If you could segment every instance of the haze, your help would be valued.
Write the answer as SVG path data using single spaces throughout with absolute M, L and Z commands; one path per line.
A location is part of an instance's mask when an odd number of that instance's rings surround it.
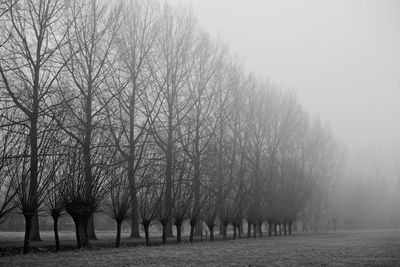
M 265 77 L 282 88 L 295 90 L 304 107 L 313 115 L 317 115 L 323 120 L 329 122 L 335 134 L 351 147 L 378 147 L 400 142 L 400 121 L 398 115 L 400 111 L 400 36 L 400 1 L 322 1 L 318 0 L 296 1 L 286 0 L 282 1 L 262 0 L 243 1 L 235 0 L 168 0 L 175 5 L 191 6 L 202 27 L 207 31 L 222 38 L 234 53 L 245 59 L 245 65 L 248 70 Z

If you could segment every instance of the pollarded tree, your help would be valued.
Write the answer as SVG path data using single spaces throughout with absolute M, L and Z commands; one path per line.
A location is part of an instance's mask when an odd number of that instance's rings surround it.
M 258 81 L 253 77 L 249 77 L 249 85 L 248 104 L 249 106 L 247 114 L 249 149 L 249 158 L 251 177 L 250 186 L 253 196 L 249 203 L 251 203 L 247 212 L 248 224 L 254 224 L 254 230 L 256 230 L 256 225 L 263 219 L 260 217 L 262 208 L 263 178 L 262 160 L 267 138 L 267 128 L 270 111 L 270 105 L 271 101 L 269 92 L 270 88 L 265 84 Z
M 116 248 L 120 247 L 121 239 L 121 230 L 123 221 L 129 217 L 130 201 L 131 194 L 129 188 L 129 181 L 126 172 L 126 166 L 117 166 L 122 164 L 117 162 L 118 165 L 114 167 L 111 173 L 109 181 L 110 195 L 110 201 L 106 205 L 106 211 L 109 216 L 113 218 L 116 222 L 117 227 L 117 231 L 115 245 Z
M 55 240 L 55 247 L 57 252 L 60 248 L 60 244 L 58 228 L 58 221 L 60 217 L 64 215 L 65 211 L 65 206 L 63 194 L 65 190 L 65 185 L 66 181 L 65 178 L 69 175 L 65 172 L 68 171 L 66 161 L 68 155 L 65 153 L 69 151 L 65 147 L 61 146 L 61 142 L 56 139 L 62 136 L 53 136 L 53 141 L 50 145 L 49 152 L 46 160 L 47 184 L 45 191 L 45 208 L 53 219 L 53 228 Z
M 177 181 L 173 184 L 173 207 L 172 214 L 173 222 L 176 227 L 177 239 L 177 243 L 181 243 L 182 226 L 185 221 L 188 217 L 190 213 L 190 208 L 192 207 L 193 199 L 194 192 L 192 184 L 189 178 L 191 174 L 191 167 L 184 161 L 178 165 L 180 165 L 178 173 L 178 177 Z M 191 231 L 192 234 L 192 228 Z
M 152 222 L 159 216 L 160 210 L 162 203 L 161 203 L 164 196 L 165 184 L 162 178 L 163 174 L 159 164 L 159 160 L 154 156 L 159 153 L 151 153 L 146 157 L 147 161 L 144 168 L 141 169 L 140 177 L 141 175 L 140 183 L 138 186 L 138 198 L 140 221 L 143 226 L 145 233 L 146 246 L 150 246 L 149 228 Z
M 157 102 L 157 97 L 153 98 L 149 93 L 151 85 L 151 71 L 148 64 L 153 64 L 151 56 L 154 52 L 156 37 L 158 33 L 159 17 L 159 6 L 157 2 L 151 0 L 143 1 L 133 0 L 135 1 L 125 1 L 123 10 L 121 14 L 122 18 L 121 28 L 119 32 L 117 45 L 119 53 L 119 58 L 118 62 L 114 67 L 113 81 L 110 84 L 110 90 L 118 91 L 116 97 L 110 106 L 109 113 L 109 123 L 113 139 L 120 154 L 126 162 L 127 172 L 129 182 L 131 207 L 130 218 L 131 216 L 131 238 L 139 238 L 139 219 L 137 198 L 136 193 L 138 180 L 137 173 L 141 165 L 142 157 L 142 152 L 146 143 L 149 125 L 151 116 L 148 116 L 147 111 L 152 113 L 155 106 L 151 104 Z
M 30 176 L 31 168 L 30 169 L 31 155 L 29 149 L 30 147 L 27 141 L 26 141 L 18 145 L 22 146 L 21 150 L 21 154 L 16 157 L 20 158 L 18 164 L 13 172 L 14 181 L 17 186 L 17 204 L 25 218 L 26 224 L 25 223 L 24 254 L 29 252 L 29 239 L 31 228 L 31 222 L 33 221 L 28 219 L 31 218 L 39 211 L 43 208 L 46 200 L 47 191 L 50 186 L 54 176 L 60 165 L 59 161 L 52 162 L 52 159 L 60 157 L 54 153 L 56 149 L 54 140 L 57 133 L 57 131 L 51 127 L 55 125 L 49 120 L 45 128 L 43 129 L 42 138 L 38 148 L 38 170 L 36 193 L 36 202 L 32 200 Z M 23 131 L 13 134 L 27 134 Z
M 202 175 L 205 171 L 202 165 L 207 148 L 215 132 L 217 124 L 217 120 L 214 114 L 217 104 L 217 93 L 218 76 L 223 66 L 225 53 L 223 48 L 218 44 L 214 44 L 207 34 L 199 32 L 195 41 L 194 50 L 190 59 L 192 67 L 192 74 L 188 80 L 187 85 L 188 102 L 190 103 L 190 107 L 185 118 L 183 118 L 179 129 L 180 142 L 184 152 L 189 159 L 193 170 L 192 180 L 194 195 L 192 210 L 190 212 L 190 222 L 192 229 L 196 226 L 200 218 L 201 210 L 201 185 Z M 192 233 L 189 241 L 193 241 Z
M 57 110 L 52 112 L 52 117 L 56 120 L 59 127 L 79 146 L 82 157 L 85 181 L 85 185 L 79 189 L 80 205 L 90 213 L 88 224 L 86 228 L 89 239 L 95 239 L 94 225 L 92 215 L 95 210 L 94 199 L 96 194 L 95 189 L 102 185 L 96 183 L 93 167 L 99 164 L 95 160 L 94 150 L 100 147 L 109 145 L 105 124 L 107 114 L 105 110 L 110 101 L 115 98 L 116 92 L 110 91 L 106 81 L 110 78 L 112 67 L 116 59 L 114 48 L 119 25 L 118 21 L 121 7 L 108 4 L 103 1 L 92 0 L 83 2 L 79 1 L 72 1 L 71 13 L 77 18 L 68 34 L 69 41 L 67 48 L 63 50 L 63 57 L 66 62 L 66 70 L 58 80 L 58 88 L 57 97 L 60 104 Z M 86 241 L 80 245 L 88 245 Z
M 172 234 L 171 213 L 173 208 L 172 197 L 172 186 L 175 178 L 174 167 L 174 159 L 178 157 L 177 152 L 178 128 L 190 108 L 190 104 L 187 100 L 187 91 L 185 91 L 192 67 L 189 60 L 193 45 L 194 34 L 196 29 L 195 21 L 192 15 L 188 11 L 181 9 L 174 9 L 170 6 L 165 4 L 161 14 L 160 23 L 160 32 L 157 37 L 157 50 L 153 53 L 154 60 L 150 60 L 155 64 L 149 64 L 154 85 L 160 96 L 158 106 L 158 110 L 156 113 L 147 115 L 154 117 L 151 131 L 153 136 L 159 147 L 164 155 L 165 163 L 165 183 L 166 187 L 164 192 L 165 196 L 161 210 L 162 214 L 160 219 L 169 226 L 165 229 L 170 237 Z
M 26 224 L 33 225 L 32 234 L 27 240 L 40 240 L 37 212 L 39 202 L 38 185 L 39 145 L 42 140 L 43 127 L 45 126 L 45 111 L 50 108 L 47 102 L 49 97 L 52 93 L 54 82 L 66 64 L 60 58 L 60 51 L 68 42 L 67 34 L 72 18 L 66 19 L 68 5 L 67 1 L 61 0 L 49 1 L 21 0 L 19 1 L 4 1 L 6 13 L 2 14 L 1 21 L 7 21 L 9 27 L 6 27 L 7 42 L 0 45 L 0 68 L 1 82 L 4 87 L 8 97 L 21 112 L 26 122 L 20 125 L 25 125 L 29 132 L 26 137 L 29 142 L 29 183 L 29 211 L 24 212 Z
M 90 191 L 87 190 L 87 182 L 85 174 L 85 165 L 84 167 L 82 148 L 70 138 L 69 144 L 65 144 L 69 149 L 68 157 L 66 161 L 68 174 L 65 178 L 65 184 L 63 194 L 65 209 L 74 221 L 76 234 L 77 248 L 87 247 L 90 245 L 87 233 L 87 229 L 88 223 L 94 212 L 100 208 L 110 193 L 110 183 L 115 167 L 115 148 L 108 146 L 105 147 L 99 146 L 92 150 L 92 183 L 92 187 Z

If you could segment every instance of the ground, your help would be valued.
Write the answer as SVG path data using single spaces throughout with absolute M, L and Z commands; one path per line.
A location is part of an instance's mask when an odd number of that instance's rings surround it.
M 312 265 L 321 266 L 400 266 L 400 230 L 364 230 L 362 231 L 343 231 L 324 233 L 299 233 L 286 237 L 282 236 L 251 239 L 244 238 L 237 240 L 197 242 L 193 244 L 170 245 L 146 247 L 142 246 L 116 249 L 104 248 L 96 248 L 89 250 L 78 250 L 55 253 L 50 252 L 34 253 L 25 256 L 17 255 L 0 258 L 0 266 L 128 266 L 132 265 L 147 266 L 206 266 L 308 266 Z

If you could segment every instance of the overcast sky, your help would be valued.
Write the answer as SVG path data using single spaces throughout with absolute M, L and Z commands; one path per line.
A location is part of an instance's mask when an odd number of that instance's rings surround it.
M 295 90 L 302 104 L 309 113 L 329 122 L 335 134 L 351 147 L 392 143 L 400 144 L 400 1 L 394 0 L 301 0 L 165 0 L 175 5 L 181 4 L 192 8 L 203 28 L 213 35 L 219 35 L 228 45 L 232 52 L 244 58 L 246 69 L 270 80 L 283 88 Z

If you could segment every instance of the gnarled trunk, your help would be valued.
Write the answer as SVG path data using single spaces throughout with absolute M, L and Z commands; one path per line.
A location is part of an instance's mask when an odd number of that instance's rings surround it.
M 84 203 L 77 201 L 76 202 L 68 203 L 66 206 L 66 210 L 72 218 L 74 222 L 75 226 L 76 234 L 77 247 L 78 249 L 82 248 L 86 248 L 89 247 L 89 240 L 87 236 L 87 227 L 89 220 L 93 213 L 91 212 L 91 208 L 89 207 Z
M 117 221 L 116 219 L 117 227 L 117 232 L 116 236 L 115 247 L 118 248 L 120 247 L 121 237 L 121 232 L 122 220 L 118 219 Z
M 38 212 L 36 211 L 34 216 L 32 217 L 31 222 L 31 228 L 30 237 L 30 241 L 41 241 L 40 234 L 39 223 L 39 219 Z
M 25 223 L 25 230 L 24 243 L 23 254 L 27 254 L 29 251 L 30 231 L 31 233 L 32 221 L 33 213 L 29 212 L 25 212 L 27 213 L 24 213 Z
M 73 216 L 74 225 L 75 223 L 76 235 L 77 247 L 78 249 L 85 248 L 89 247 L 89 241 L 86 234 L 86 227 L 88 220 L 81 217 L 75 216 L 75 219 Z
M 150 222 L 146 223 L 148 222 L 144 223 L 143 224 L 143 225 L 145 233 L 145 242 L 146 246 L 150 246 L 149 230 L 149 228 Z
M 177 243 L 180 244 L 181 242 L 181 236 L 182 226 L 182 222 L 176 222 L 175 225 L 176 225 L 177 235 Z

